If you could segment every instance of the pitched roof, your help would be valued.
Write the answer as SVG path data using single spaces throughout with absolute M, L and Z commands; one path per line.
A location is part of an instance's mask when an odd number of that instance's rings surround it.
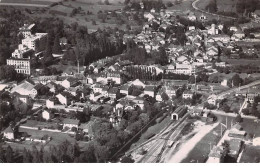
M 11 133 L 9 132 L 13 133 L 14 132 L 12 128 L 11 127 L 11 126 L 8 127 L 2 132 L 7 133 Z
M 147 91 L 155 91 L 155 89 L 156 87 L 152 85 L 147 85 L 149 86 L 146 86 L 144 90 Z
M 65 124 L 71 124 L 78 125 L 79 124 L 79 120 L 72 119 L 66 118 L 63 120 L 64 125 Z
M 113 87 L 114 88 L 110 88 L 108 91 L 108 93 L 112 94 L 116 94 L 117 93 L 119 89 L 117 87 Z

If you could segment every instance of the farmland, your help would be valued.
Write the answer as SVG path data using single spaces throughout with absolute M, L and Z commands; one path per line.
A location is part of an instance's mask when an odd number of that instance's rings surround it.
M 236 12 L 236 6 L 237 0 L 217 0 L 218 12 Z M 209 0 L 201 0 L 197 3 L 197 7 L 199 7 L 199 8 L 204 10 L 208 4 L 209 2 Z

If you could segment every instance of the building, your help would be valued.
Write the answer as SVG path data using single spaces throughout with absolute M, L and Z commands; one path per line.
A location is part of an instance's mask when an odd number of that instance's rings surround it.
M 36 51 L 40 49 L 38 45 L 40 44 L 38 43 L 42 43 L 40 42 L 46 41 L 47 37 L 47 33 L 37 33 L 35 34 L 30 36 L 24 39 L 22 39 L 22 45 L 26 46 L 26 47 L 35 51 Z
M 11 140 L 15 138 L 14 133 L 14 131 L 11 127 L 11 126 L 7 127 L 3 132 L 3 136 L 6 138 Z
M 61 104 L 66 105 L 66 106 L 69 105 L 71 101 L 70 100 L 70 96 L 69 98 L 70 94 L 63 92 L 61 93 L 60 93 L 57 95 L 56 96 Z
M 42 113 L 42 118 L 46 120 L 49 120 L 53 118 L 53 114 L 49 111 L 48 110 L 44 110 Z
M 182 95 L 183 100 L 184 99 L 186 99 L 190 98 L 190 100 L 193 96 L 193 92 L 186 90 L 185 90 Z
M 114 88 L 110 88 L 107 92 L 108 92 L 108 98 L 109 96 L 111 100 L 113 100 L 117 99 L 118 95 L 119 95 L 120 91 L 117 87 L 112 87 Z
M 7 65 L 14 66 L 15 69 L 17 73 L 20 73 L 30 75 L 31 73 L 31 68 L 30 59 L 33 54 L 34 54 L 33 50 L 28 48 L 23 45 L 20 44 L 18 49 L 17 49 L 12 53 L 12 57 L 8 59 L 7 60 Z
M 181 106 L 177 108 L 176 109 L 171 115 L 171 119 L 174 120 L 178 120 L 184 116 L 187 112 L 188 108 L 184 106 Z
M 65 88 L 68 88 L 77 86 L 78 83 L 78 79 L 77 79 L 73 77 L 70 77 L 68 78 L 63 81 L 62 81 L 61 85 Z
M 152 96 L 150 97 L 155 97 L 155 95 L 156 87 L 152 85 L 147 85 L 144 90 L 144 94 L 147 95 Z
M 77 130 L 79 126 L 79 120 L 72 119 L 66 118 L 63 120 L 63 129 L 67 128 L 72 129 L 74 126 Z
M 32 35 L 34 31 L 35 27 L 35 24 L 29 24 L 31 25 L 27 24 L 24 24 L 24 26 L 20 28 L 19 27 L 19 32 L 24 36 L 22 37 L 26 38 Z
M 33 83 L 27 80 L 25 81 L 24 81 L 15 87 L 11 90 L 11 93 L 15 93 L 16 92 L 20 94 L 21 95 L 29 96 L 33 98 L 37 96 L 38 92 L 37 90 L 38 88 L 36 90 L 35 86 L 37 86 Z
M 225 155 L 226 155 L 226 152 L 223 146 L 214 146 L 212 150 L 210 152 L 208 156 L 207 164 L 208 163 L 223 163 Z
M 181 64 L 177 63 L 176 65 L 176 69 L 175 69 L 174 73 L 178 74 L 191 75 L 194 73 L 194 67 L 190 64 Z

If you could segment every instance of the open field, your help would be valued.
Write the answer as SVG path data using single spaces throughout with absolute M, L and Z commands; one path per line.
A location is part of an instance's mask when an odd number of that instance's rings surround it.
M 182 159 L 182 163 L 186 163 L 195 162 L 202 163 L 206 161 L 208 157 L 208 155 L 210 151 L 211 146 L 216 145 L 220 138 L 220 134 L 221 128 L 220 130 L 220 125 L 219 125 L 216 127 L 209 133 L 200 140 L 193 149 L 183 161 Z
M 221 12 L 236 12 L 236 5 L 235 7 L 237 0 L 215 0 L 217 1 L 218 11 Z M 201 0 L 197 3 L 197 7 L 201 9 L 205 10 L 206 7 L 210 1 L 208 0 Z
M 254 59 L 223 59 L 225 58 L 221 59 L 225 62 L 226 62 L 232 65 L 259 65 L 260 61 L 260 58 Z
M 2 3 L 9 3 L 24 4 L 24 5 L 31 4 L 36 4 L 49 5 L 53 3 L 60 2 L 63 0 L 1 0 L 1 1 L 0 5 Z
M 242 156 L 240 160 L 240 163 L 252 163 L 252 162 L 256 163 L 260 162 L 260 149 L 259 145 L 258 147 L 247 145 L 246 145 L 244 150 L 242 154 Z

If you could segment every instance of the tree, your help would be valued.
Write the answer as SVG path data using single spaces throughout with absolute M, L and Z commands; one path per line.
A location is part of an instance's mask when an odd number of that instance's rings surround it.
M 60 47 L 59 35 L 57 34 L 55 35 L 54 44 L 52 48 L 52 52 L 55 54 L 61 54 L 62 52 L 61 45 Z
M 1 66 L 0 67 L 0 80 L 6 79 L 8 81 L 16 80 L 17 72 L 16 72 L 14 67 L 12 66 L 7 65 L 3 65 Z
M 10 146 L 9 144 L 6 150 L 5 157 L 7 163 L 10 163 L 14 162 L 13 150 Z
M 109 0 L 105 0 L 104 3 L 106 5 L 110 5 Z
M 230 106 L 229 106 L 226 104 L 224 104 L 222 110 L 223 108 L 223 111 L 227 113 L 230 112 Z
M 130 157 L 126 156 L 122 158 L 120 162 L 123 163 L 134 163 L 135 160 Z
M 242 85 L 243 80 L 242 80 L 238 74 L 235 74 L 232 78 L 233 86 L 238 86 Z
M 98 163 L 102 163 L 103 161 L 103 163 L 107 161 L 108 161 L 110 154 L 110 152 L 106 146 L 96 145 L 95 148 L 95 156 L 97 160 Z
M 29 151 L 24 148 L 23 153 L 23 163 L 31 163 L 32 161 L 32 157 Z
M 243 122 L 242 121 L 242 119 L 240 114 L 238 114 L 235 119 L 234 121 L 237 123 Z
M 163 101 L 168 101 L 169 100 L 169 96 L 164 92 L 161 94 L 161 98 L 162 96 Z

